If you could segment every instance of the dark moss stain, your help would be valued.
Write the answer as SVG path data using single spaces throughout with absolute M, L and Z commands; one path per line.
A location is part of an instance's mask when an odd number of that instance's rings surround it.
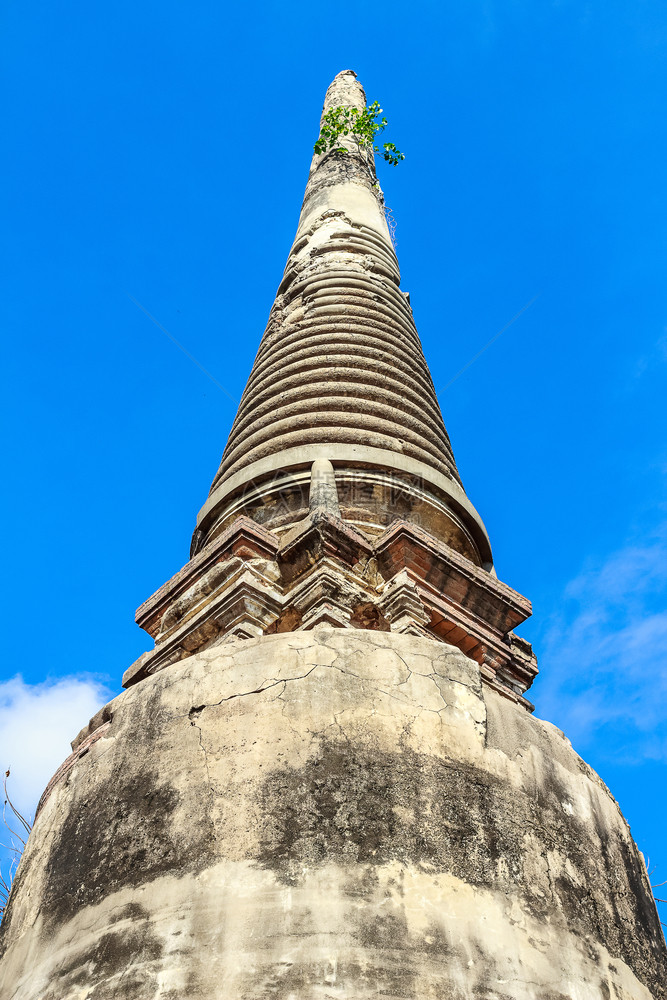
M 355 899 L 369 899 L 380 889 L 380 883 L 375 866 L 371 864 L 355 866 L 344 874 L 341 889 L 349 897 Z M 402 894 L 400 887 L 397 887 L 397 893 Z
M 440 958 L 444 957 L 453 952 L 452 946 L 440 926 L 436 925 L 429 925 L 424 933 L 422 941 L 422 949 L 428 953 L 432 953 Z
M 164 954 L 161 942 L 151 932 L 149 922 L 142 907 L 131 904 L 115 915 L 114 922 L 130 921 L 129 926 L 108 931 L 100 936 L 92 947 L 85 951 L 80 950 L 57 969 L 42 1000 L 60 1000 L 77 987 L 85 989 L 87 1000 L 142 1000 L 155 994 L 158 985 L 154 968 Z
M 395 1000 L 416 1000 L 414 972 L 405 964 L 403 955 L 399 962 L 392 962 L 391 958 L 371 954 L 368 961 L 363 964 L 352 962 L 339 962 L 334 969 L 333 964 L 321 963 L 278 962 L 259 972 L 248 973 L 235 989 L 239 1000 L 273 1000 L 277 997 L 304 1000 L 314 1000 L 319 997 L 386 997 Z M 454 994 L 444 991 L 437 995 L 444 1000 L 454 1000 Z M 466 1000 L 462 995 L 456 994 L 455 1000 Z
M 150 915 L 146 908 L 135 902 L 131 902 L 112 913 L 108 919 L 108 924 L 111 925 L 124 921 L 129 920 L 137 921 L 147 919 Z
M 553 770 L 540 794 L 523 794 L 484 771 L 409 751 L 389 754 L 324 743 L 319 756 L 302 767 L 282 767 L 268 775 L 258 795 L 264 821 L 257 861 L 288 885 L 300 882 L 304 868 L 330 861 L 349 864 L 346 892 L 370 898 L 374 894 L 369 869 L 392 861 L 425 867 L 426 871 L 448 873 L 469 883 L 521 896 L 525 910 L 540 920 L 560 909 L 564 924 L 591 946 L 590 960 L 599 963 L 598 941 L 614 956 L 622 957 L 657 998 L 665 996 L 663 981 L 667 980 L 667 963 L 664 943 L 653 904 L 645 889 L 635 850 L 618 835 L 612 837 L 566 813 L 561 804 L 569 798 Z M 572 876 L 552 877 L 545 854 L 551 849 L 567 856 Z M 397 938 L 397 925 L 390 920 L 365 926 L 364 933 L 380 939 Z M 535 879 L 535 838 L 543 844 L 543 868 L 540 879 Z
M 266 1000 L 277 996 L 288 997 L 292 995 L 299 997 L 309 995 L 304 991 L 309 990 L 313 983 L 313 969 L 309 964 L 303 966 L 285 961 L 274 964 L 261 972 L 261 981 L 253 983 L 249 991 L 250 983 L 246 983 L 241 992 L 243 998 L 249 997 L 253 1000 Z
M 212 829 L 208 823 L 178 824 L 178 833 L 173 832 L 172 815 L 182 807 L 180 791 L 164 782 L 164 777 L 150 770 L 137 771 L 135 766 L 117 772 L 114 787 L 105 789 L 102 794 L 84 800 L 68 811 L 52 845 L 46 869 L 43 911 L 48 927 L 71 919 L 83 906 L 97 903 L 106 896 L 125 887 L 141 884 L 165 873 L 171 874 L 206 866 L 211 856 Z
M 382 913 L 371 917 L 367 915 L 359 920 L 358 935 L 358 940 L 364 947 L 373 949 L 403 950 L 409 947 L 407 928 L 404 913 Z
M 317 863 L 331 858 L 362 864 L 380 864 L 393 860 L 421 863 L 442 871 L 463 873 L 472 884 L 487 884 L 494 880 L 499 858 L 508 861 L 515 875 L 519 876 L 519 862 L 512 848 L 517 834 L 507 823 L 504 791 L 494 779 L 465 767 L 451 767 L 434 758 L 409 752 L 393 755 L 371 755 L 331 746 L 303 769 L 286 768 L 272 773 L 261 791 L 261 807 L 267 823 L 259 860 L 286 881 L 291 883 L 293 863 Z

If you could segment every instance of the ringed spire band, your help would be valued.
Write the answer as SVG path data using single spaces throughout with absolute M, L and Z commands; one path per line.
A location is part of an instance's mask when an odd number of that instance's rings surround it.
M 341 140 L 348 153 L 332 152 L 313 156 L 295 241 L 209 497 L 200 514 L 193 542 L 193 554 L 224 530 L 243 512 L 280 535 L 303 516 L 310 465 L 317 459 L 332 460 L 340 489 L 342 516 L 371 538 L 385 530 L 395 514 L 395 494 L 405 493 L 401 511 L 477 564 L 490 569 L 492 561 L 488 539 L 481 519 L 465 495 L 410 307 L 409 296 L 400 290 L 400 271 L 385 218 L 384 201 L 373 166 L 350 139 Z M 328 89 L 322 114 L 337 106 L 365 108 L 365 94 L 353 71 L 340 72 Z

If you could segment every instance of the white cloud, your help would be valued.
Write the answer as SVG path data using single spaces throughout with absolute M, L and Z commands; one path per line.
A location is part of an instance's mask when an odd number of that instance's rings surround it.
M 23 813 L 33 815 L 41 794 L 52 775 L 71 752 L 70 743 L 93 714 L 112 697 L 112 692 L 94 676 L 65 677 L 34 684 L 25 683 L 21 676 L 0 682 L 0 766 L 3 775 L 7 768 L 12 769 L 7 788 L 15 804 Z
M 560 610 L 553 618 L 539 659 L 542 672 L 539 700 L 540 714 L 557 722 L 580 749 L 593 742 L 599 748 L 606 741 L 615 758 L 635 763 L 647 758 L 667 759 L 667 721 L 664 714 L 667 694 L 667 541 L 660 535 L 640 544 L 627 546 L 597 565 L 588 565 L 565 589 Z

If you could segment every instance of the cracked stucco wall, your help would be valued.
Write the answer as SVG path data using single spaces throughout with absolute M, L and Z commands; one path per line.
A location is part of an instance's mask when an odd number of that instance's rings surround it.
M 4 1000 L 202 1000 L 410 998 L 509 1000 L 645 1000 L 665 997 L 665 947 L 641 860 L 611 794 L 556 729 L 481 686 L 478 666 L 455 648 L 405 634 L 322 628 L 214 646 L 139 683 L 110 703 L 111 723 L 50 793 L 35 823 L 0 934 L 0 994 Z

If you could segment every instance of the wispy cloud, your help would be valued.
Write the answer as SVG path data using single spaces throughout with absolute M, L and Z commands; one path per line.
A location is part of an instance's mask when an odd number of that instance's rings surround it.
M 632 383 L 633 387 L 647 372 L 657 367 L 667 363 L 667 329 L 665 329 L 648 352 L 641 355 L 637 361 L 634 369 Z
M 36 684 L 28 684 L 19 675 L 0 684 L 0 767 L 3 773 L 10 767 L 9 789 L 13 800 L 22 813 L 32 815 L 41 794 L 51 776 L 71 751 L 70 742 L 89 719 L 112 695 L 103 683 L 91 675 L 61 678 Z
M 559 610 L 552 620 L 541 654 L 542 680 L 539 700 L 540 714 L 557 722 L 580 750 L 591 744 L 612 746 L 615 759 L 638 763 L 648 758 L 667 760 L 667 722 L 665 710 L 667 695 L 667 538 L 661 534 L 641 544 L 628 545 L 598 564 L 588 564 L 567 587 Z

